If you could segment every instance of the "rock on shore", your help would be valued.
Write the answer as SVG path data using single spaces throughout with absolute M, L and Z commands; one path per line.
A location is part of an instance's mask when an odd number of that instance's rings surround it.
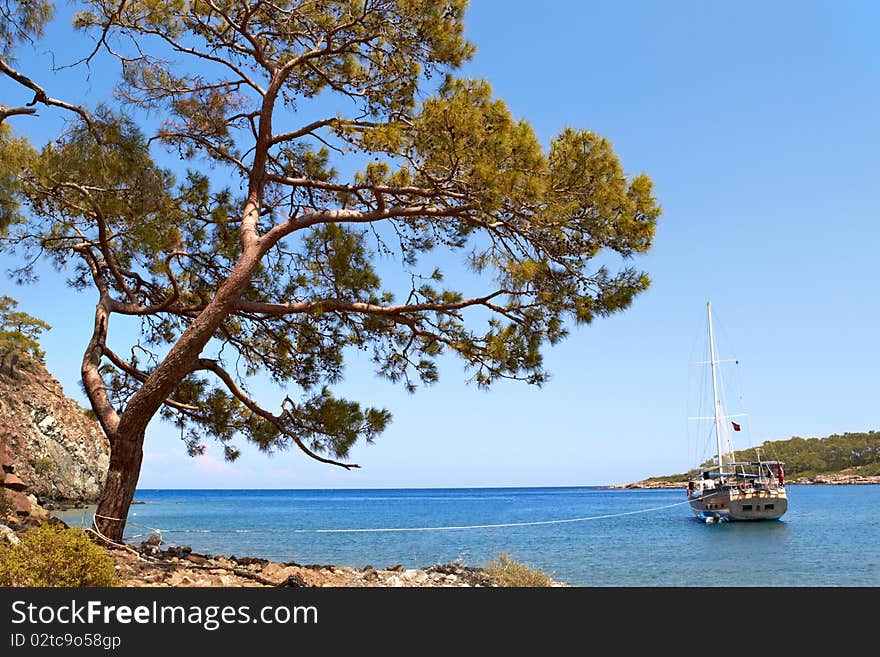
M 838 474 L 828 474 L 826 475 L 816 475 L 812 477 L 804 477 L 793 479 L 787 482 L 791 484 L 808 485 L 818 484 L 835 485 L 853 485 L 880 484 L 880 476 L 874 475 L 870 476 L 862 475 Z
M 831 485 L 861 485 L 880 484 L 880 476 L 874 475 L 837 474 L 824 474 L 810 477 L 801 477 L 788 480 L 786 484 L 801 485 L 814 485 L 818 484 Z M 645 480 L 630 483 L 608 486 L 609 489 L 665 489 L 686 488 L 687 482 L 683 480 L 675 482 L 666 482 Z
M 686 488 L 688 483 L 684 480 L 676 482 L 665 482 L 644 480 L 630 483 L 608 486 L 609 489 L 663 489 Z
M 361 567 L 326 565 L 304 565 L 293 563 L 280 563 L 257 558 L 196 554 L 186 547 L 170 547 L 164 550 L 160 549 L 159 541 L 153 538 L 132 549 L 112 548 L 108 550 L 116 562 L 117 569 L 126 586 L 133 587 L 489 587 L 496 586 L 483 570 L 458 564 L 444 564 L 410 570 L 399 564 L 378 568 L 368 565 Z M 566 585 L 554 582 L 551 586 L 558 587 Z

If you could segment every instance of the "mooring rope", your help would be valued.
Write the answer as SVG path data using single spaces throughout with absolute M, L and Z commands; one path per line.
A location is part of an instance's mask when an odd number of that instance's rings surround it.
M 403 532 L 447 531 L 464 530 L 506 528 L 576 523 L 648 513 L 688 504 L 692 501 L 688 499 L 684 501 L 645 509 L 593 516 L 535 521 L 488 524 L 421 527 L 352 528 L 308 529 L 155 529 L 136 523 L 128 524 L 146 528 L 158 534 L 161 539 L 164 534 L 198 534 L 230 533 L 235 534 L 252 533 L 275 534 L 326 534 L 349 533 L 380 533 Z M 703 496 L 704 500 L 715 494 Z M 143 533 L 134 537 L 144 536 Z M 107 518 L 111 520 L 119 520 L 114 518 Z
M 129 545 L 115 541 L 106 536 L 98 527 L 96 520 L 98 518 L 119 522 L 124 522 L 122 519 L 110 517 L 95 513 L 92 519 L 92 526 L 86 529 L 97 536 L 102 540 L 118 548 L 123 549 L 132 553 L 141 561 L 148 561 L 136 550 Z M 159 536 L 160 545 L 163 541 L 162 536 L 162 530 L 150 527 L 142 524 L 128 521 L 125 525 L 132 526 L 142 527 Z M 128 540 L 132 540 L 149 534 L 145 533 L 129 537 Z

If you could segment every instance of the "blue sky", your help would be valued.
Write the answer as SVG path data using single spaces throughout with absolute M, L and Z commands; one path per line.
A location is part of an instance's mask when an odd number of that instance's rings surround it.
M 652 276 L 653 286 L 624 313 L 572 331 L 567 341 L 545 352 L 552 380 L 542 388 L 503 382 L 487 393 L 465 383 L 465 373 L 455 360 L 442 361 L 440 383 L 411 395 L 374 376 L 368 363 L 352 360 L 340 392 L 365 403 L 390 408 L 395 420 L 374 445 L 356 447 L 352 456 L 363 468 L 350 472 L 313 462 L 295 451 L 266 456 L 246 447 L 236 464 L 223 463 L 216 446 L 200 459 L 188 459 L 174 429 L 155 421 L 148 432 L 141 488 L 281 488 L 593 485 L 618 483 L 688 469 L 706 437 L 685 418 L 695 413 L 693 392 L 703 373 L 696 365 L 705 327 L 705 302 L 711 298 L 719 320 L 719 351 L 741 362 L 726 378 L 738 382 L 750 420 L 734 439 L 737 448 L 796 435 L 807 437 L 880 428 L 876 388 L 880 359 L 877 249 L 880 243 L 877 200 L 880 142 L 880 7 L 870 2 L 555 2 L 546 4 L 476 1 L 466 16 L 467 32 L 478 51 L 463 74 L 487 78 L 515 115 L 531 122 L 544 142 L 566 126 L 589 128 L 611 139 L 628 173 L 649 173 L 664 211 L 653 250 L 636 262 Z M 19 297 L 22 307 L 56 327 L 44 339 L 48 366 L 70 395 L 79 398 L 79 364 L 90 327 L 94 298 L 66 290 L 60 277 L 48 270 L 37 287 L 15 288 L 3 278 L 0 291 Z M 51 88 L 45 45 L 20 53 L 19 65 Z M 66 91 L 97 99 L 110 79 L 99 67 L 88 82 Z M 53 28 L 51 43 L 75 43 L 66 24 Z M 15 128 L 28 132 L 31 119 L 17 118 Z M 49 135 L 58 128 L 49 122 L 37 134 Z M 0 96 L 14 91 L 0 80 Z

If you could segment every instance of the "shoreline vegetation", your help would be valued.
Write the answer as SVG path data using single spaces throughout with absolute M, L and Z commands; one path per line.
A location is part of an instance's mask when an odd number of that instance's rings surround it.
M 274 562 L 260 557 L 242 557 L 196 553 L 189 546 L 165 545 L 157 534 L 138 544 L 128 542 L 113 545 L 88 532 L 71 517 L 64 517 L 63 511 L 81 510 L 84 518 L 95 511 L 95 505 L 68 499 L 39 499 L 35 496 L 0 488 L 0 586 L 28 587 L 37 586 L 60 586 L 77 588 L 91 586 L 151 587 L 532 587 L 565 587 L 570 585 L 555 580 L 549 575 L 502 552 L 496 559 L 479 568 L 455 562 L 408 569 L 401 564 L 386 566 L 323 565 Z M 26 507 L 13 503 L 20 498 L 27 501 Z M 137 499 L 132 504 L 145 504 Z
M 833 474 L 835 475 L 817 475 L 810 477 L 800 477 L 786 480 L 786 485 L 880 485 L 880 475 L 867 476 L 863 475 Z M 687 482 L 686 478 L 671 480 L 657 477 L 629 483 L 608 486 L 609 489 L 665 489 L 686 488 Z
M 784 462 L 786 483 L 798 485 L 855 485 L 880 484 L 880 432 L 875 431 L 834 434 L 821 438 L 809 438 L 793 437 L 786 440 L 766 441 L 758 447 L 733 452 L 735 461 L 757 461 L 760 455 Z M 698 468 L 686 473 L 651 477 L 635 482 L 610 486 L 614 489 L 638 488 L 649 489 L 686 487 L 688 480 L 698 472 Z M 708 467 L 712 463 L 704 462 L 701 467 Z
M 29 515 L 23 525 L 0 513 L 0 586 L 29 587 L 33 586 L 66 587 L 107 586 L 136 587 L 458 587 L 565 587 L 569 584 L 556 581 L 549 575 L 502 552 L 496 559 L 480 568 L 459 563 L 437 564 L 421 568 L 406 568 L 401 563 L 388 566 L 345 566 L 278 562 L 256 557 L 242 557 L 196 553 L 188 546 L 163 545 L 159 536 L 153 535 L 139 544 L 129 543 L 111 544 L 80 527 L 71 527 L 54 515 L 45 512 L 39 518 Z

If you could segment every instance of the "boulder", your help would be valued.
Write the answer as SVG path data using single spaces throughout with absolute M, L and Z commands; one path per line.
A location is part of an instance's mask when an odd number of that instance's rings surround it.
M 195 583 L 190 574 L 182 570 L 178 570 L 173 572 L 167 580 L 168 584 L 171 586 L 191 586 Z
M 27 485 L 15 474 L 6 474 L 5 478 L 3 482 L 3 486 L 8 489 L 16 491 L 23 491 L 27 489 Z
M 268 560 L 260 558 L 252 557 L 243 557 L 237 560 L 239 564 L 245 566 L 257 565 L 261 566 L 267 564 Z M 294 565 L 292 564 L 286 564 L 289 565 Z
M 29 498 L 19 491 L 11 490 L 7 492 L 8 497 L 12 503 L 13 511 L 20 516 L 30 516 L 33 506 Z
M 301 575 L 295 573 L 289 575 L 286 581 L 281 584 L 280 586 L 295 588 L 301 588 L 308 587 L 307 582 L 303 579 Z
M 36 503 L 36 499 L 32 496 L 19 491 L 6 489 L 5 491 L 7 498 L 11 503 L 12 509 L 14 513 L 19 519 L 27 525 L 38 524 L 43 521 L 55 518 L 49 512 Z
M 160 537 L 155 534 L 151 534 L 148 538 L 141 542 L 141 547 L 157 546 L 161 545 L 162 541 Z
M 0 524 L 0 542 L 6 541 L 14 545 L 19 545 L 20 541 L 19 537 L 14 533 L 12 529 L 7 526 L 3 524 Z
M 263 566 L 261 573 L 263 578 L 269 583 L 276 586 L 288 585 L 288 581 L 295 576 L 299 576 L 299 570 L 294 567 L 288 566 L 275 562 L 270 562 Z
M 428 581 L 428 575 L 423 570 L 407 569 L 400 576 L 406 581 L 413 584 L 422 584 Z
M 192 552 L 192 548 L 188 546 L 169 546 L 166 552 L 169 557 L 181 557 L 185 558 L 189 554 Z

